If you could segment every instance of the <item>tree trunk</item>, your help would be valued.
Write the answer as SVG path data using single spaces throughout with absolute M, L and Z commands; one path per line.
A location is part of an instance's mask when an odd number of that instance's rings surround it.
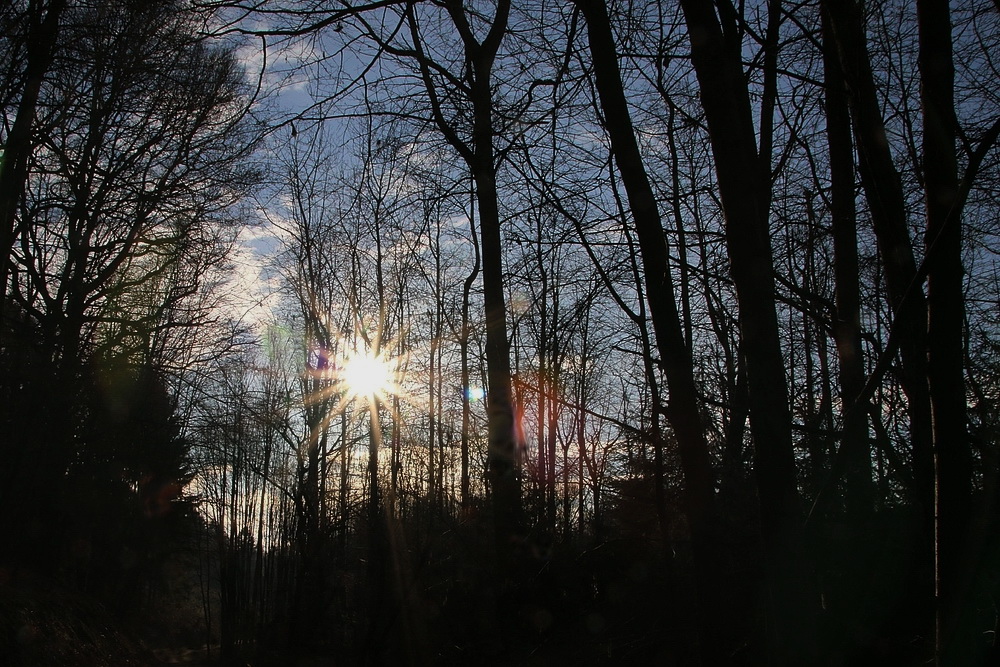
M 822 7 L 828 15 L 830 30 L 834 38 L 847 88 L 859 158 L 858 169 L 868 202 L 878 246 L 884 267 L 889 296 L 895 315 L 892 334 L 898 336 L 903 368 L 901 381 L 908 400 L 908 413 L 911 425 L 915 493 L 928 538 L 931 533 L 933 506 L 933 464 L 930 399 L 927 384 L 926 330 L 927 306 L 917 278 L 916 267 L 907 225 L 906 210 L 900 178 L 892 160 L 867 51 L 859 8 L 854 1 L 844 2 L 826 0 Z
M 496 166 L 493 142 L 493 105 L 491 79 L 493 62 L 507 24 L 509 2 L 501 0 L 490 32 L 481 45 L 465 45 L 474 77 L 471 87 L 471 100 L 473 107 L 473 130 L 472 153 L 467 160 L 475 183 L 479 215 L 486 333 L 485 350 L 488 384 L 487 412 L 488 424 L 488 476 L 491 486 L 496 546 L 502 570 L 511 564 L 514 542 L 521 531 L 521 484 L 517 460 L 510 360 L 510 348 L 506 330 L 506 305 L 503 291 L 502 238 L 496 179 Z
M 607 7 L 603 0 L 574 0 L 586 19 L 597 88 L 616 163 L 625 187 L 639 243 L 644 270 L 645 289 L 653 324 L 655 338 L 669 390 L 669 401 L 665 413 L 676 437 L 685 481 L 684 501 L 695 557 L 696 573 L 700 596 L 699 623 L 701 634 L 701 649 L 707 659 L 715 654 L 717 611 L 721 602 L 719 582 L 722 574 L 717 566 L 718 552 L 714 533 L 717 520 L 714 493 L 714 478 L 698 404 L 690 351 L 686 346 L 676 302 L 662 223 L 653 191 L 639 151 L 624 91 Z
M 755 447 L 755 465 L 769 604 L 769 652 L 775 664 L 802 664 L 811 660 L 815 651 L 815 605 L 798 527 L 801 522 L 788 397 L 776 315 L 772 252 L 769 239 L 770 169 L 762 169 L 762 156 L 758 155 L 749 93 L 742 67 L 739 43 L 725 37 L 710 0 L 681 0 L 692 48 L 692 61 L 698 78 L 702 104 L 706 114 L 724 214 L 731 274 L 737 293 L 740 326 L 747 374 L 750 421 Z M 726 1 L 720 5 L 735 14 L 735 9 Z M 771 3 L 770 12 L 778 11 L 777 3 Z
M 871 466 L 871 450 L 868 444 L 867 405 L 855 405 L 865 384 L 865 373 L 860 326 L 860 299 L 853 145 L 846 91 L 828 16 L 824 13 L 822 21 L 823 34 L 827 129 L 831 187 L 830 199 L 834 257 L 836 316 L 833 332 L 837 347 L 843 423 L 841 445 L 845 457 L 846 500 L 848 514 L 861 520 L 873 510 L 875 495 Z
M 956 148 L 956 129 L 951 24 L 948 0 L 918 0 L 919 54 L 923 116 L 923 160 L 927 225 L 926 248 L 928 311 L 928 381 L 931 399 L 935 470 L 935 509 L 936 595 L 938 599 L 936 649 L 941 664 L 969 664 L 973 655 L 968 651 L 975 637 L 955 635 L 970 568 L 964 557 L 971 510 L 972 457 L 967 429 L 967 401 L 964 374 L 964 306 L 961 215 Z
M 474 225 L 472 211 L 470 211 L 470 232 L 472 237 L 475 253 L 475 265 L 463 282 L 461 334 L 459 339 L 460 347 L 462 398 L 461 462 L 461 504 L 464 510 L 468 508 L 471 498 L 469 467 L 469 434 L 471 422 L 471 394 L 469 361 L 470 315 L 470 297 L 471 289 L 480 272 L 480 259 L 479 246 Z
M 448 3 L 446 8 L 463 42 L 469 83 L 468 100 L 472 107 L 472 125 L 471 142 L 463 141 L 443 114 L 429 65 L 420 45 L 415 16 L 410 12 L 409 21 L 434 119 L 439 129 L 469 167 L 474 185 L 479 216 L 486 337 L 485 352 L 487 367 L 487 427 L 488 431 L 487 474 L 490 485 L 495 545 L 502 577 L 512 563 L 514 541 L 521 531 L 521 487 L 517 456 L 509 342 L 506 330 L 506 305 L 503 291 L 502 238 L 496 177 L 497 167 L 493 143 L 494 137 L 492 83 L 493 64 L 507 29 L 510 7 L 510 0 L 499 0 L 489 31 L 481 42 L 476 39 L 466 15 L 467 10 L 462 2 Z
M 488 387 L 487 407 L 488 429 L 488 476 L 491 487 L 495 536 L 498 553 L 503 563 L 512 557 L 512 544 L 521 531 L 521 487 L 516 455 L 515 431 L 509 347 L 506 331 L 506 309 L 503 291 L 502 247 L 492 146 L 487 149 L 478 149 L 479 162 L 473 166 L 480 212 L 480 227 L 482 247 L 484 302 L 486 314 L 486 351 Z M 477 111 L 477 125 L 486 125 L 491 128 L 482 132 L 489 135 L 492 142 L 492 133 L 489 108 L 483 112 L 480 107 Z M 478 121 L 479 111 L 488 116 L 485 121 Z

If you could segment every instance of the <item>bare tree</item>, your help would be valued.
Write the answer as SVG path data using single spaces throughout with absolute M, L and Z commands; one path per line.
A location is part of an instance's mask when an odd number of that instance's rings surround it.
M 4 315 L 10 269 L 10 255 L 19 231 L 16 210 L 28 179 L 28 161 L 32 150 L 31 131 L 45 74 L 50 67 L 56 48 L 60 19 L 67 4 L 65 0 L 54 0 L 46 5 L 40 0 L 31 0 L 21 14 L 12 5 L 5 13 L 4 20 L 9 40 L 14 41 L 15 25 L 20 23 L 22 30 L 18 43 L 25 52 L 25 69 L 23 73 L 23 85 L 13 124 L 7 128 L 0 171 L 0 277 L 0 321 Z M 21 60 L 10 53 L 10 63 Z
M 773 259 L 768 226 L 771 201 L 772 126 L 774 109 L 776 53 L 782 3 L 768 2 L 768 26 L 764 37 L 764 86 L 761 99 L 758 145 L 749 92 L 742 65 L 740 26 L 736 7 L 728 1 L 717 4 L 699 0 L 681 0 L 691 45 L 691 58 L 699 83 L 711 142 L 725 222 L 731 275 L 738 295 L 740 331 L 747 368 L 749 416 L 754 440 L 754 458 L 769 594 L 769 608 L 774 617 L 769 631 L 771 656 L 779 664 L 795 664 L 815 652 L 816 600 L 809 595 L 811 584 L 800 538 L 800 513 L 787 387 L 776 315 Z

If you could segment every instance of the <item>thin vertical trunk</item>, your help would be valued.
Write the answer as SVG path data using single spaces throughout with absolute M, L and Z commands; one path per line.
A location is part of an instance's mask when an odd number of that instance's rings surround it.
M 571 529 L 570 494 L 570 463 L 568 454 L 571 440 L 567 438 L 561 447 L 563 464 L 562 471 L 562 513 L 563 535 L 568 539 Z
M 394 392 L 392 398 L 391 414 L 393 418 L 391 422 L 390 457 L 390 481 L 389 496 L 387 506 L 388 516 L 393 519 L 397 518 L 399 482 L 399 473 L 402 465 L 401 456 L 402 435 L 398 417 L 401 413 L 401 400 L 398 392 Z M 404 310 L 404 283 L 400 279 L 396 301 L 398 322 L 405 322 L 406 318 Z M 397 337 L 395 355 L 397 359 L 404 358 L 407 345 L 405 336 L 401 334 Z
M 584 483 L 585 463 L 587 455 L 586 438 L 586 422 L 589 393 L 587 387 L 587 379 L 589 375 L 589 366 L 588 361 L 590 353 L 589 334 L 589 320 L 590 312 L 588 308 L 581 331 L 580 354 L 580 366 L 577 382 L 577 399 L 578 413 L 576 418 L 577 464 L 578 533 L 583 534 L 585 523 L 585 487 Z M 596 489 L 594 495 L 594 534 L 598 533 L 596 521 L 597 517 L 596 495 Z
M 541 249 L 541 225 L 540 218 L 537 222 L 537 238 L 536 255 L 541 285 L 541 291 L 539 299 L 539 334 L 536 346 L 536 353 L 538 361 L 538 373 L 536 399 L 536 457 L 538 470 L 536 482 L 540 505 L 539 512 L 543 514 L 542 522 L 548 529 L 552 528 L 552 517 L 547 514 L 549 488 L 548 487 L 549 473 L 546 440 L 546 411 L 547 401 L 546 392 L 550 390 L 548 360 L 549 333 L 548 322 L 548 277 L 544 265 Z
M 926 249 L 928 312 L 928 380 L 931 399 L 935 470 L 935 516 L 936 594 L 938 600 L 937 655 L 942 664 L 967 664 L 972 657 L 967 647 L 975 638 L 955 635 L 966 586 L 965 578 L 970 564 L 963 559 L 971 513 L 972 458 L 967 428 L 967 396 L 965 386 L 963 332 L 965 316 L 964 307 L 961 212 L 956 147 L 957 120 L 955 115 L 954 78 L 950 8 L 948 0 L 918 0 L 919 56 L 923 118 L 923 160 L 927 224 Z
M 401 439 L 402 435 L 398 419 L 394 418 L 391 423 L 390 460 L 390 487 L 388 509 L 389 516 L 394 519 L 397 517 L 397 508 L 399 484 L 399 474 L 401 467 Z M 401 401 L 397 392 L 392 398 L 391 415 L 401 415 Z
M 435 499 L 435 439 L 436 415 L 435 400 L 436 396 L 435 387 L 435 364 L 437 341 L 434 335 L 434 324 L 432 320 L 431 325 L 430 356 L 429 363 L 428 410 L 428 438 L 427 442 L 428 452 L 428 488 L 427 499 L 429 504 L 428 509 L 432 516 L 435 511 L 434 503 Z
M 550 530 L 554 530 L 556 523 L 556 499 L 557 495 L 556 480 L 556 455 L 558 416 L 558 398 L 556 394 L 557 387 L 558 365 L 554 359 L 549 360 L 549 373 L 547 405 L 547 441 L 548 475 L 546 485 L 548 490 L 547 513 L 549 518 Z
M 830 210 L 833 240 L 836 316 L 833 333 L 837 348 L 842 414 L 841 448 L 845 459 L 846 505 L 849 515 L 861 519 L 873 510 L 875 491 L 872 478 L 871 451 L 868 441 L 867 405 L 855 405 L 865 384 L 865 373 L 860 326 L 860 297 L 855 194 L 854 155 L 847 95 L 828 14 L 824 12 L 822 17 L 824 78 L 826 82 L 825 95 L 830 176 Z
M 340 521 L 339 550 L 342 558 L 346 558 L 346 552 L 349 521 L 348 491 L 349 487 L 349 469 L 350 457 L 347 437 L 348 421 L 347 411 L 341 411 L 340 430 L 340 443 L 341 448 L 339 490 L 338 504 Z
M 819 381 L 820 389 L 819 405 L 817 419 L 819 426 L 823 432 L 822 440 L 823 444 L 824 456 L 829 460 L 832 450 L 831 434 L 834 428 L 833 401 L 833 380 L 831 375 L 829 342 L 826 336 L 826 332 L 821 330 L 818 340 Z
M 823 440 L 825 436 L 819 432 L 821 414 L 817 409 L 816 395 L 817 383 L 815 363 L 812 350 L 818 346 L 817 338 L 823 338 L 822 332 L 817 336 L 809 314 L 802 312 L 801 329 L 803 335 L 802 348 L 804 355 L 804 389 L 806 393 L 805 410 L 803 421 L 807 428 L 804 439 L 809 453 L 809 473 L 808 488 L 812 489 L 819 488 L 823 479 L 823 471 L 826 464 Z M 804 278 L 803 289 L 809 291 L 808 277 Z M 796 387 L 795 379 L 790 379 L 790 386 Z M 794 323 L 789 327 L 794 331 Z M 812 251 L 808 248 L 806 254 Z
M 910 419 L 916 501 L 920 508 L 926 532 L 930 536 L 934 497 L 931 410 L 927 379 L 926 331 L 927 306 L 919 284 L 907 222 L 907 214 L 900 177 L 893 163 L 866 45 L 860 9 L 854 0 L 844 2 L 825 0 L 822 6 L 828 17 L 847 89 L 854 133 L 859 155 L 858 170 L 867 199 L 881 257 L 890 299 L 895 315 L 893 334 L 898 336 L 903 369 L 900 379 L 908 400 L 908 414 Z
M 369 401 L 369 417 L 370 423 L 369 432 L 368 482 L 369 492 L 368 517 L 373 546 L 377 552 L 381 536 L 378 529 L 381 525 L 380 494 L 378 475 L 378 460 L 381 443 L 380 408 L 380 400 L 376 397 L 371 397 Z M 376 560 L 374 553 L 371 560 Z
M 267 493 L 258 493 L 259 499 L 257 505 L 257 533 L 255 537 L 256 550 L 255 557 L 255 570 L 253 579 L 254 587 L 254 597 L 257 611 L 256 630 L 262 630 L 266 621 L 266 615 L 265 604 L 270 592 L 265 583 L 264 563 L 266 550 L 264 541 L 265 531 L 265 520 Z M 273 435 L 270 431 L 272 425 L 268 425 L 265 437 L 262 470 L 262 480 L 270 480 L 270 475 Z
M 497 162 L 493 142 L 494 138 L 492 76 L 494 62 L 507 29 L 510 10 L 510 0 L 499 0 L 487 34 L 480 42 L 474 34 L 461 1 L 445 5 L 464 46 L 469 84 L 468 100 L 472 108 L 471 142 L 461 139 L 444 115 L 427 60 L 423 56 L 414 13 L 409 11 L 409 24 L 420 61 L 421 72 L 431 103 L 435 123 L 469 167 L 474 184 L 479 213 L 486 342 L 487 380 L 488 479 L 490 483 L 495 546 L 501 571 L 506 571 L 512 563 L 514 538 L 521 533 L 521 486 L 517 455 L 509 341 L 506 329 L 506 304 L 503 289 L 503 252 L 500 213 L 496 180 Z
M 554 531 L 556 523 L 556 455 L 558 404 L 557 392 L 559 367 L 557 333 L 553 324 L 549 329 L 542 353 L 546 358 L 546 372 L 544 380 L 546 408 L 547 413 L 545 446 L 547 463 L 545 483 L 546 487 L 546 514 L 550 530 Z M 554 286 L 551 290 L 551 318 L 553 322 L 559 322 L 559 308 L 558 291 Z
M 369 423 L 369 445 L 367 469 L 368 503 L 368 535 L 367 586 L 368 635 L 365 644 L 365 652 L 369 661 L 374 661 L 380 652 L 381 638 L 389 611 L 387 590 L 390 572 L 388 546 L 388 529 L 387 522 L 383 521 L 378 474 L 379 469 L 378 458 L 382 443 L 382 435 L 380 421 L 380 402 L 377 396 L 369 396 L 368 401 Z
M 470 212 L 470 232 L 473 242 L 475 262 L 472 269 L 463 283 L 462 300 L 462 315 L 460 345 L 460 353 L 462 396 L 461 466 L 461 502 L 463 508 L 468 508 L 470 500 L 469 450 L 469 433 L 471 425 L 471 391 L 469 363 L 470 315 L 470 296 L 472 287 L 478 277 L 480 270 L 480 257 L 478 240 L 475 229 L 474 216 L 474 198 Z
M 437 431 L 438 467 L 437 477 L 438 483 L 438 493 L 436 501 L 437 511 L 443 511 L 446 505 L 447 489 L 445 482 L 446 454 L 446 433 L 443 402 L 443 374 L 442 347 L 440 343 L 440 339 L 443 326 L 441 309 L 439 305 L 437 314 L 436 329 L 436 337 L 439 341 L 436 347 L 437 356 L 436 365 L 438 372 L 438 378 L 436 384 L 436 390 L 437 394 L 435 398 Z
M 744 500 L 749 479 L 743 464 L 746 428 L 749 412 L 745 363 L 741 360 L 743 355 L 738 353 L 735 358 L 727 361 L 727 391 L 729 406 L 728 420 L 725 424 L 720 491 L 727 512 L 737 508 Z
M 687 237 L 681 208 L 680 177 L 680 157 L 676 142 L 676 129 L 674 125 L 675 110 L 671 105 L 669 112 L 668 146 L 670 154 L 672 195 L 671 200 L 671 210 L 674 220 L 677 236 L 678 270 L 678 281 L 680 289 L 681 313 L 685 347 L 691 350 L 693 342 L 693 324 L 691 306 L 691 281 L 688 262 Z

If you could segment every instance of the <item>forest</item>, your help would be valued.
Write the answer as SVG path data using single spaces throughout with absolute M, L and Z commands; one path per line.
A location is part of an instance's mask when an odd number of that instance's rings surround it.
M 1000 664 L 1000 1 L 986 0 L 2 0 L 0 25 L 0 667 L 377 665 L 962 666 Z

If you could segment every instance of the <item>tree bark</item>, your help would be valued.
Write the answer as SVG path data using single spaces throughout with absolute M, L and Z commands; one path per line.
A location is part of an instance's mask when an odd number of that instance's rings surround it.
M 470 233 L 474 250 L 474 265 L 463 283 L 461 333 L 459 340 L 460 348 L 462 395 L 461 467 L 461 504 L 463 509 L 468 509 L 471 497 L 469 466 L 469 434 L 471 422 L 471 394 L 469 360 L 470 318 L 470 296 L 472 287 L 480 272 L 480 255 L 479 244 L 473 220 L 475 200 L 470 203 Z
M 500 0 L 490 31 L 481 43 L 476 43 L 470 32 L 464 37 L 468 62 L 474 74 L 470 87 L 470 98 L 473 108 L 472 152 L 465 155 L 475 183 L 479 215 L 486 336 L 485 346 L 488 385 L 488 476 L 493 497 L 493 515 L 496 545 L 502 569 L 511 564 L 514 542 L 521 531 L 521 487 L 516 445 L 509 345 L 506 329 L 506 304 L 503 291 L 502 238 L 496 179 L 496 159 L 493 142 L 494 133 L 491 77 L 493 64 L 505 31 L 510 8 L 509 0 Z M 468 29 L 462 8 L 453 6 L 450 10 L 457 27 L 465 33 Z

